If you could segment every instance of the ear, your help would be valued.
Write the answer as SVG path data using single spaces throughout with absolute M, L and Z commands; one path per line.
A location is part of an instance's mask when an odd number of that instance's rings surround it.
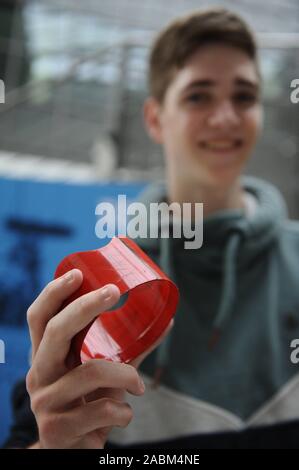
M 146 98 L 143 108 L 143 116 L 145 125 L 148 133 L 153 140 L 158 144 L 162 144 L 162 140 L 161 121 L 160 117 L 161 107 L 160 103 L 153 97 Z

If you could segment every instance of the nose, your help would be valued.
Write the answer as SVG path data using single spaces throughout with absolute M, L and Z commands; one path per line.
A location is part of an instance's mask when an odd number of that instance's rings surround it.
M 238 126 L 240 123 L 240 118 L 233 105 L 230 101 L 226 100 L 216 106 L 213 110 L 208 117 L 208 123 L 210 127 L 217 128 L 229 128 Z

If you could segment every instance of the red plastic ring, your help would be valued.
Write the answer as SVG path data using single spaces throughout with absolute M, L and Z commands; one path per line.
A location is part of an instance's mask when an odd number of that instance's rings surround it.
M 120 291 L 121 295 L 128 294 L 126 301 L 121 307 L 102 313 L 73 339 L 73 345 L 77 364 L 93 358 L 102 358 L 113 361 L 128 363 L 147 350 L 161 335 L 166 328 L 175 313 L 179 297 L 178 288 L 149 257 L 131 240 L 125 237 L 115 237 L 105 246 L 99 249 L 71 254 L 62 260 L 56 269 L 55 278 L 59 277 L 71 269 L 78 268 L 83 272 L 83 281 L 80 288 L 68 299 L 67 304 L 79 297 L 110 283 L 117 285 Z

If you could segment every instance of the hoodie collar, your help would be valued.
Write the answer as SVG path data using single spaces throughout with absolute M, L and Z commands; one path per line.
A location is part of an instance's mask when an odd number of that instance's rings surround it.
M 287 218 L 287 212 L 285 204 L 279 192 L 273 185 L 269 183 L 254 177 L 244 176 L 241 180 L 242 188 L 256 199 L 257 203 L 254 213 L 250 216 L 246 216 L 245 210 L 224 210 L 211 215 L 204 219 L 203 232 L 204 239 L 202 248 L 195 250 L 185 250 L 186 252 L 203 251 L 206 253 L 210 251 L 214 253 L 213 258 L 215 259 L 215 249 L 221 257 L 223 245 L 234 232 L 240 234 L 240 256 L 238 256 L 238 265 L 241 266 L 266 248 L 266 246 L 276 239 L 282 223 Z M 154 185 L 149 186 L 142 195 L 140 200 L 148 207 L 153 202 L 161 202 L 166 200 L 166 184 L 161 182 Z M 158 254 L 160 250 L 160 238 L 147 238 L 137 240 L 142 248 Z M 184 239 L 171 239 L 177 249 L 183 248 Z

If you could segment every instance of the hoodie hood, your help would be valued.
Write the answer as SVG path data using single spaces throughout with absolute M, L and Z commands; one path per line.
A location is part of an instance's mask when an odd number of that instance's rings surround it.
M 201 248 L 188 250 L 184 249 L 184 238 L 147 238 L 138 240 L 139 245 L 152 256 L 153 256 L 164 272 L 181 288 L 177 281 L 178 265 L 180 270 L 185 269 L 197 276 L 220 276 L 219 288 L 221 292 L 220 299 L 210 335 L 209 347 L 213 348 L 220 338 L 221 333 L 233 310 L 238 288 L 237 282 L 238 272 L 250 269 L 258 256 L 276 242 L 281 227 L 287 216 L 286 206 L 278 190 L 270 184 L 253 177 L 243 177 L 241 183 L 244 190 L 255 198 L 257 204 L 254 212 L 251 216 L 246 214 L 245 210 L 224 210 L 205 218 L 203 222 L 203 244 Z M 141 200 L 148 208 L 151 203 L 166 201 L 166 189 L 165 184 L 159 183 L 149 187 L 143 194 Z M 168 352 L 172 334 L 170 334 L 159 348 L 157 356 L 157 379 L 168 362 Z
M 244 190 L 252 195 L 256 200 L 257 204 L 255 212 L 252 217 L 246 217 L 245 210 L 224 210 L 209 216 L 204 219 L 203 230 L 204 239 L 202 248 L 214 250 L 218 245 L 218 255 L 222 258 L 223 248 L 223 242 L 229 238 L 232 233 L 240 233 L 243 247 L 238 263 L 241 265 L 263 250 L 270 243 L 275 239 L 283 221 L 287 218 L 287 211 L 286 206 L 278 190 L 271 184 L 257 178 L 246 176 L 241 179 L 241 183 Z M 161 182 L 149 186 L 141 195 L 140 200 L 148 209 L 151 203 L 166 201 L 166 188 L 165 183 Z M 144 249 L 156 254 L 161 251 L 161 238 L 148 238 L 138 239 L 139 245 Z M 184 239 L 171 239 L 177 248 L 183 248 L 183 243 Z M 217 268 L 218 263 L 216 261 L 217 255 L 214 251 L 213 259 L 210 260 L 212 265 Z M 199 250 L 190 250 L 192 252 Z

